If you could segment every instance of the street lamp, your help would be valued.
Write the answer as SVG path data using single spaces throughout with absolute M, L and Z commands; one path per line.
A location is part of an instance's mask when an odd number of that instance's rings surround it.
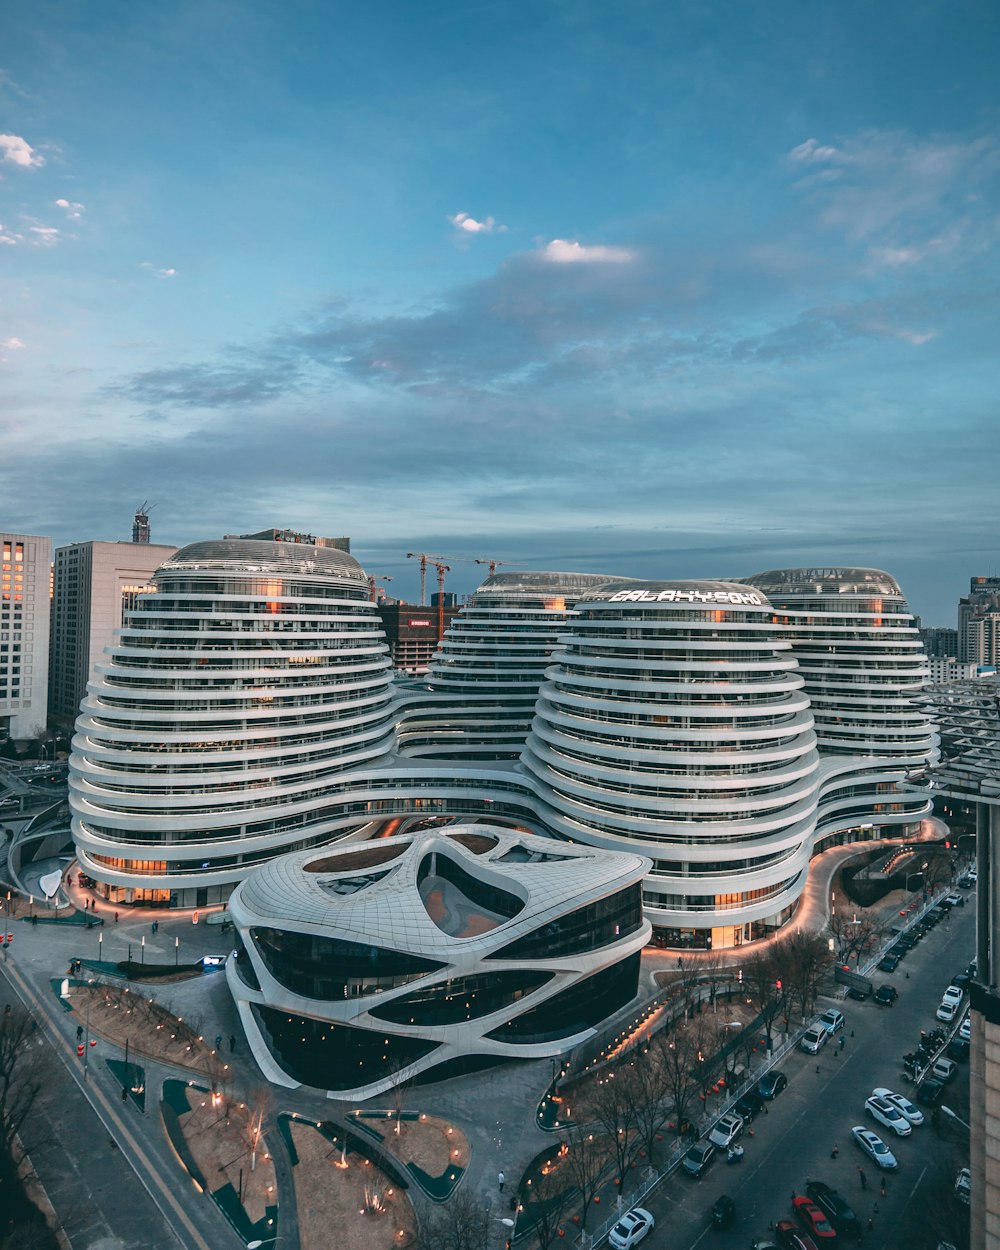
M 948 1118 L 956 1121 L 967 1129 L 971 1131 L 970 1125 L 960 1117 L 951 1109 L 944 1105 L 940 1105 L 940 1111 Z

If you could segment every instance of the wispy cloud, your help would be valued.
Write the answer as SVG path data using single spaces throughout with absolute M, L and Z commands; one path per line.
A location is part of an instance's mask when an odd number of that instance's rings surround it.
M 38 167 L 44 164 L 44 158 L 36 152 L 26 140 L 20 136 L 9 134 L 0 134 L 0 157 L 4 162 L 24 168 Z
M 635 252 L 625 248 L 612 246 L 586 246 L 574 241 L 554 239 L 543 248 L 542 256 L 548 262 L 559 264 L 625 264 L 635 259 Z
M 16 350 L 23 349 L 25 345 L 18 337 L 9 337 L 0 341 L 0 348 L 8 350 Z
M 810 138 L 793 149 L 789 154 L 789 158 L 795 163 L 827 163 L 837 158 L 839 154 L 835 147 L 820 145 L 815 138 Z
M 30 240 L 38 246 L 47 247 L 55 246 L 59 242 L 60 232 L 57 228 L 46 226 L 29 226 L 29 233 L 34 237 Z
M 81 203 L 69 201 L 63 197 L 55 201 L 56 206 L 64 210 L 68 218 L 72 220 L 77 220 L 81 219 L 85 211 L 85 206 Z
M 470 234 L 489 234 L 495 232 L 502 233 L 506 231 L 507 227 L 503 225 L 498 225 L 493 217 L 489 216 L 482 220 L 478 220 L 463 211 L 449 217 L 448 220 L 460 231 Z
M 139 267 L 150 272 L 155 276 L 162 279 L 171 278 L 177 275 L 177 269 L 173 267 L 165 268 L 158 268 L 150 262 L 141 262 Z
M 9 230 L 0 223 L 0 245 L 9 246 L 15 246 L 22 241 L 22 236 L 15 232 Z

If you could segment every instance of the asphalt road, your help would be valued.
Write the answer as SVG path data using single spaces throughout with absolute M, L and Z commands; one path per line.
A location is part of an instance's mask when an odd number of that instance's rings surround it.
M 943 1194 L 949 1191 L 958 1168 L 968 1162 L 968 1132 L 955 1123 L 936 1131 L 929 1118 L 907 1138 L 898 1139 L 864 1113 L 864 1103 L 874 1087 L 885 1086 L 910 1097 L 913 1089 L 902 1080 L 901 1055 L 915 1047 L 921 1030 L 931 1028 L 942 991 L 974 955 L 974 907 L 954 909 L 950 920 L 935 927 L 891 974 L 875 973 L 875 984 L 891 983 L 900 991 L 895 1007 L 821 998 L 817 1010 L 836 1005 L 847 1018 L 844 1051 L 834 1039 L 814 1058 L 796 1050 L 779 1065 L 789 1078 L 788 1088 L 752 1123 L 753 1137 L 743 1134 L 744 1161 L 729 1166 L 721 1156 L 700 1182 L 676 1172 L 646 1204 L 655 1215 L 657 1228 L 643 1243 L 644 1250 L 714 1250 L 715 1246 L 749 1246 L 753 1238 L 766 1236 L 769 1222 L 793 1218 L 791 1195 L 803 1193 L 807 1179 L 820 1179 L 840 1190 L 864 1223 L 873 1222 L 863 1241 L 870 1250 L 934 1250 L 943 1231 Z M 899 1161 L 898 1171 L 884 1174 L 851 1142 L 850 1127 L 866 1123 L 883 1137 Z M 964 1063 L 942 1099 L 964 1122 L 969 1120 L 969 1067 Z M 735 1199 L 737 1220 L 725 1230 L 713 1229 L 708 1215 L 714 1200 L 724 1193 Z M 869 1179 L 867 1192 L 860 1186 L 859 1164 Z M 831 1159 L 832 1147 L 839 1146 L 838 1158 Z M 886 1196 L 879 1190 L 884 1176 Z

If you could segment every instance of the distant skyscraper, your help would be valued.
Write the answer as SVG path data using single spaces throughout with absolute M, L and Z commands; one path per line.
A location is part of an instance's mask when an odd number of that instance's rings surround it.
M 950 627 L 927 627 L 919 629 L 919 634 L 923 642 L 926 655 L 930 659 L 957 659 L 958 651 L 958 630 Z
M 139 597 L 152 589 L 152 573 L 178 549 L 172 546 L 137 543 L 91 541 L 56 548 L 53 584 L 51 658 L 49 669 L 49 710 L 53 716 L 72 724 L 78 713 L 90 677 L 105 648 L 115 643 L 115 631 L 123 625 L 126 612 L 134 607 Z
M 0 535 L 2 565 L 0 572 L 0 725 L 0 738 L 27 739 L 45 731 L 48 701 L 46 681 L 49 651 L 49 599 L 51 538 L 31 535 L 4 533 Z
M 132 542 L 136 544 L 150 544 L 150 536 L 149 510 L 145 501 L 134 515 L 132 533 Z
M 958 610 L 958 660 L 980 664 L 997 664 L 1000 660 L 1000 577 L 991 577 L 978 576 L 971 579 L 969 595 L 960 598 Z

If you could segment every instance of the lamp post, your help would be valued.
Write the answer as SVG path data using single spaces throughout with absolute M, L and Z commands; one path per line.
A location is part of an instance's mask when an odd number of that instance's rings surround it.
M 90 988 L 93 984 L 93 980 L 89 978 L 87 982 L 88 990 L 87 1002 L 86 1025 L 83 1078 L 86 1082 L 88 1079 L 89 1052 L 90 1050 L 89 1025 L 91 1004 L 91 999 Z
M 940 1105 L 940 1111 L 948 1118 L 956 1121 L 967 1129 L 971 1131 L 970 1126 L 965 1120 L 960 1117 L 951 1109 L 944 1105 Z
M 179 955 L 179 936 L 175 935 L 175 967 L 179 966 L 178 965 Z
M 141 938 L 141 961 L 144 966 L 145 946 L 145 937 L 144 934 Z

